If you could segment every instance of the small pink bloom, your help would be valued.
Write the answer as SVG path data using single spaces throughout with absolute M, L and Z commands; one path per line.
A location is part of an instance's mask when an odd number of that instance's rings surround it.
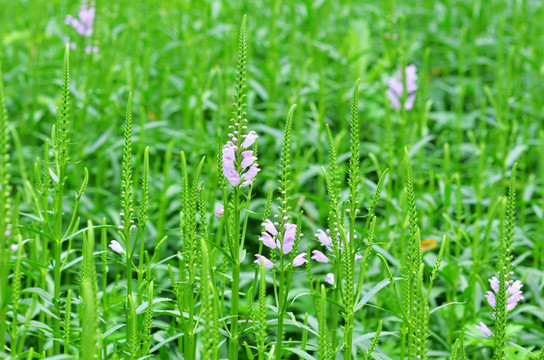
M 332 238 L 326 234 L 323 230 L 319 229 L 318 230 L 316 234 L 315 234 L 318 239 L 323 246 L 330 246 L 332 243 Z
M 312 253 L 313 254 L 311 258 L 312 259 L 322 263 L 328 263 L 329 261 L 328 257 L 324 255 L 321 251 L 317 250 L 313 250 Z
M 493 292 L 489 291 L 488 290 L 485 296 L 490 306 L 494 309 L 496 304 L 496 300 L 495 295 Z
M 241 165 L 243 169 L 245 169 L 253 164 L 257 159 L 257 157 L 253 156 L 253 151 L 251 150 L 247 150 L 249 151 L 243 151 L 241 154 L 243 159 L 242 160 Z
M 118 241 L 112 240 L 109 246 L 113 251 L 120 254 L 124 252 L 123 248 L 122 247 Z
M 256 164 L 251 165 L 251 166 L 242 176 L 243 179 L 245 180 L 242 186 L 247 186 L 253 183 L 253 180 L 254 178 L 260 170 L 258 167 L 258 164 L 254 163 Z
M 283 245 L 282 250 L 284 254 L 288 254 L 292 251 L 296 234 L 296 224 L 292 224 L 288 223 L 284 225 L 285 233 L 284 231 Z
M 12 252 L 16 252 L 18 249 L 18 244 L 14 243 L 12 245 L 11 243 L 10 249 Z
M 284 234 L 284 241 L 286 240 L 290 241 L 294 241 L 296 234 L 297 225 L 295 224 L 286 223 L 284 226 L 285 231 Z
M 475 327 L 480 330 L 481 333 L 485 336 L 492 336 L 492 333 L 490 329 L 482 322 L 480 322 L 478 326 Z
M 263 263 L 265 267 L 266 268 L 270 269 L 273 268 L 274 264 L 268 259 L 266 257 L 259 254 L 255 254 L 255 258 L 256 257 L 258 258 L 253 262 L 260 265 L 262 260 Z
M 278 233 L 276 228 L 274 224 L 268 219 L 266 219 L 263 223 L 263 225 L 268 233 L 269 233 L 273 236 L 277 235 Z
M 258 239 L 262 241 L 264 245 L 272 249 L 275 249 L 277 244 L 276 243 L 272 237 L 271 235 L 266 232 L 262 232 L 262 236 Z
M 498 277 L 493 277 L 489 279 L 489 282 L 491 287 L 495 293 L 498 293 L 499 289 L 499 282 L 497 278 Z
M 224 207 L 222 204 L 215 213 L 215 217 L 218 219 L 221 215 L 223 215 L 225 211 L 224 212 Z
M 298 255 L 293 259 L 293 266 L 296 267 L 303 265 L 303 264 L 308 262 L 308 260 L 304 257 L 306 257 L 306 253 L 302 253 Z
M 255 131 L 250 131 L 248 134 L 243 136 L 244 137 L 244 141 L 242 143 L 241 147 L 245 149 L 254 144 L 255 141 L 258 137 Z
M 330 284 L 330 285 L 334 285 L 334 279 L 335 281 L 334 275 L 333 273 L 329 273 L 326 275 L 325 282 L 326 282 Z

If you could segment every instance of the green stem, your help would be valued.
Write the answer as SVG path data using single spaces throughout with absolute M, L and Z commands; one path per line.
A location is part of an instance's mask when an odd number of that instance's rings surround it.
M 54 336 L 60 335 L 60 297 L 61 275 L 61 263 L 62 241 L 63 241 L 62 234 L 63 197 L 64 175 L 64 166 L 58 166 L 58 179 L 57 190 L 55 198 L 55 212 L 54 237 L 55 241 L 54 248 L 54 286 L 55 316 L 53 323 Z M 60 341 L 53 341 L 53 355 L 59 355 L 61 345 Z
M 285 281 L 284 266 L 284 257 L 285 256 L 281 255 L 280 266 L 280 281 L 279 285 L 278 306 L 278 321 L 277 342 L 275 350 L 275 359 L 277 360 L 281 359 L 282 346 L 283 336 L 283 326 L 284 324 L 283 319 L 284 305 L 285 295 L 284 297 L 285 290 L 284 285 Z
M 238 186 L 237 188 L 236 186 L 234 196 L 234 222 L 235 236 L 231 237 L 233 254 L 232 255 L 234 261 L 232 275 L 231 302 L 231 330 L 230 328 L 231 335 L 229 341 L 229 360 L 238 360 L 238 349 L 239 341 L 238 334 L 239 288 L 240 266 L 240 256 L 239 252 L 240 242 L 240 209 L 239 198 L 240 194 Z
M 132 253 L 132 249 L 131 249 L 129 228 L 125 227 L 124 232 L 124 238 L 126 249 L 126 266 L 127 288 L 127 302 L 128 300 L 128 295 L 132 295 L 132 259 L 131 261 Z
M 231 292 L 231 336 L 229 342 L 229 360 L 234 360 L 238 359 L 238 345 L 239 341 L 238 336 L 238 313 L 239 299 L 238 295 L 239 289 L 239 283 L 240 265 L 237 258 L 235 258 L 235 262 L 236 261 L 233 267 L 233 280 Z

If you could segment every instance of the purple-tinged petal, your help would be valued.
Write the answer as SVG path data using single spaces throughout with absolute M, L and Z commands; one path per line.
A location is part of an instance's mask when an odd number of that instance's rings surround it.
M 403 85 L 402 81 L 399 81 L 398 79 L 391 77 L 388 81 L 388 90 L 390 90 L 393 95 L 396 95 L 396 97 L 401 97 L 403 93 Z
M 277 230 L 273 223 L 268 219 L 266 219 L 263 223 L 263 225 L 268 233 L 269 233 L 273 236 L 274 236 L 278 234 Z
M 489 279 L 489 281 L 490 285 L 494 292 L 497 293 L 499 292 L 499 282 L 497 278 L 498 277 L 493 277 Z
M 362 256 L 356 253 L 354 257 L 355 262 L 356 261 L 362 258 Z
M 318 250 L 313 250 L 312 253 L 313 254 L 311 258 L 312 259 L 322 263 L 327 263 L 329 262 L 329 258 L 320 251 Z
M 241 167 L 244 169 L 245 169 L 253 164 L 257 159 L 257 157 L 253 156 L 253 151 L 249 150 L 250 151 L 245 151 L 241 153 L 241 154 L 243 158 L 241 163 Z
M 318 239 L 323 246 L 331 245 L 332 244 L 332 240 L 323 230 L 319 229 L 318 230 L 316 234 L 315 234 Z
M 294 242 L 294 240 L 284 239 L 283 244 L 282 250 L 283 254 L 287 254 L 291 252 L 293 248 Z
M 410 94 L 407 98 L 405 104 L 405 109 L 407 110 L 411 110 L 413 107 L 415 100 L 415 94 Z
M 224 214 L 225 210 L 223 205 L 221 205 L 215 213 L 215 217 L 218 219 L 220 216 Z
M 10 249 L 12 252 L 16 252 L 18 249 L 18 244 L 16 243 L 14 243 L 10 245 Z
M 260 170 L 258 167 L 258 164 L 254 163 L 256 164 L 251 165 L 251 166 L 242 176 L 242 177 L 245 181 L 244 180 L 243 186 L 247 186 L 253 183 L 253 180 L 254 178 Z
M 123 248 L 122 247 L 119 242 L 115 241 L 117 240 L 112 240 L 109 246 L 113 251 L 120 254 L 124 252 Z
M 296 224 L 286 223 L 284 226 L 284 231 L 285 229 L 284 236 L 284 242 L 286 241 L 290 241 L 290 242 L 294 241 L 296 234 L 296 230 L 297 226 Z
M 271 235 L 266 232 L 262 232 L 262 236 L 258 239 L 262 241 L 264 245 L 272 249 L 275 249 L 276 247 L 276 243 L 272 237 Z
M 260 265 L 262 259 L 262 265 L 263 263 L 264 267 L 269 269 L 273 268 L 274 264 L 268 259 L 266 257 L 259 254 L 254 254 L 256 255 L 254 256 L 258 258 L 253 262 Z
M 334 275 L 333 273 L 329 273 L 326 275 L 325 282 L 326 282 L 330 284 L 330 285 L 334 285 L 334 279 L 335 281 Z
M 486 297 L 489 304 L 494 310 L 496 303 L 496 301 L 495 294 L 493 292 L 489 291 L 488 290 L 486 295 L 483 295 Z
M 308 260 L 304 257 L 306 257 L 306 253 L 302 253 L 298 255 L 293 259 L 293 266 L 296 267 L 303 265 L 303 264 L 308 262 Z
M 240 177 L 238 172 L 236 171 L 234 171 L 228 175 L 227 179 L 231 185 L 231 186 L 236 187 L 240 182 Z
M 415 65 L 411 64 L 406 67 L 405 70 L 406 84 L 406 88 L 408 93 L 411 93 L 417 90 L 417 69 Z
M 481 333 L 485 336 L 492 336 L 492 333 L 490 329 L 482 322 L 480 322 L 478 326 L 475 327 L 480 330 Z
M 520 291 L 521 287 L 523 287 L 523 284 L 521 283 L 522 282 L 518 280 L 514 282 L 508 287 L 508 288 L 506 292 L 508 294 L 514 294 Z
M 254 144 L 255 140 L 259 137 L 258 136 L 255 131 L 250 131 L 248 134 L 243 136 L 244 137 L 244 141 L 242 143 L 241 147 L 245 149 Z

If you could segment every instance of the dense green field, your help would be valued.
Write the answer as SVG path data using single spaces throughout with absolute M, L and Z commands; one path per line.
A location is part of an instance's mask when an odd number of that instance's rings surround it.
M 291 1 L 151 0 L 127 1 L 0 0 L 0 211 L 0 359 L 544 359 L 544 2 L 539 0 Z

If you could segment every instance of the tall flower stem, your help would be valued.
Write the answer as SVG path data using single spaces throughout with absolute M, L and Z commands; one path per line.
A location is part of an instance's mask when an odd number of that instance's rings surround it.
M 284 285 L 285 281 L 284 262 L 284 257 L 282 254 L 280 261 L 280 278 L 278 300 L 278 317 L 277 322 L 278 320 L 277 341 L 275 351 L 275 359 L 281 359 L 282 346 L 283 336 L 283 327 L 284 323 L 283 318 L 284 309 L 285 297 L 284 293 L 286 292 Z
M 234 193 L 234 236 L 231 237 L 233 254 L 232 255 L 234 261 L 233 265 L 232 274 L 231 301 L 231 327 L 230 331 L 231 335 L 229 341 L 229 359 L 238 359 L 238 347 L 239 343 L 238 332 L 239 293 L 240 261 L 239 247 L 240 235 L 240 203 L 239 199 L 240 195 L 240 191 L 239 187 L 236 187 Z

